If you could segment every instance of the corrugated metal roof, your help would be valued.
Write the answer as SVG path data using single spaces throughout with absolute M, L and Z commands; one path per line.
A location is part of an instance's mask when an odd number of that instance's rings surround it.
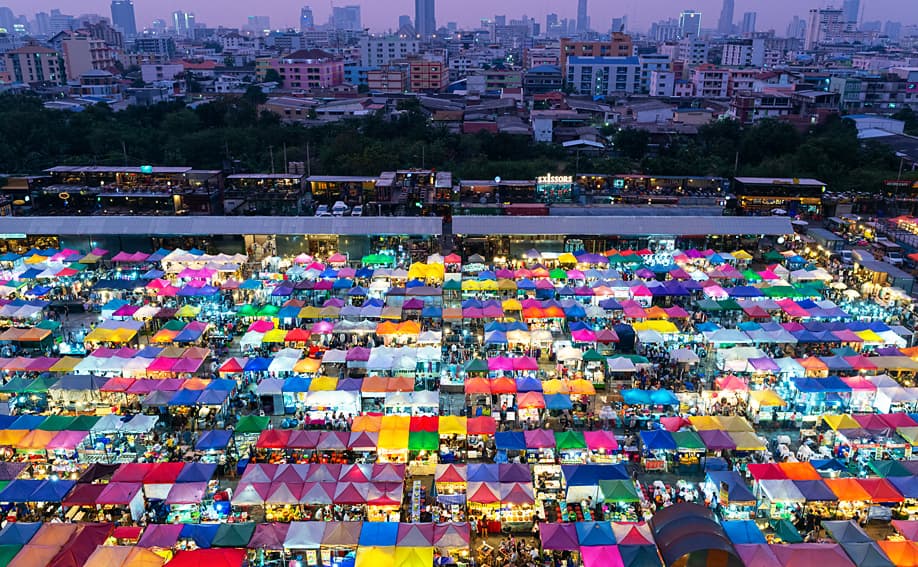
M 95 235 L 223 235 L 268 234 L 296 235 L 311 234 L 367 235 L 439 235 L 442 231 L 441 219 L 437 217 L 325 217 L 207 216 L 174 217 L 160 216 L 110 216 L 66 217 L 0 217 L 0 233 L 36 235 Z
M 453 221 L 453 233 L 464 235 L 484 235 L 493 234 L 516 235 L 591 235 L 604 236 L 619 235 L 626 236 L 659 235 L 675 236 L 690 235 L 781 235 L 794 233 L 787 217 L 743 217 L 721 216 L 688 217 L 668 216 L 628 216 L 604 217 L 580 216 L 521 217 L 501 216 L 454 216 Z

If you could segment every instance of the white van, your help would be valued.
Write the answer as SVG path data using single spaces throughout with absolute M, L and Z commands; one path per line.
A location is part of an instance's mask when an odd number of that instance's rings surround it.
M 331 212 L 333 216 L 341 217 L 347 214 L 349 209 L 345 203 L 341 201 L 336 201 L 333 206 Z

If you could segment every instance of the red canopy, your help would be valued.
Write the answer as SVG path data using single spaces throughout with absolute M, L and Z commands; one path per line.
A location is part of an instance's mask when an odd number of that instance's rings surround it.
M 212 548 L 210 549 L 201 549 L 189 551 L 178 551 L 169 563 L 171 567 L 240 567 L 245 559 L 246 552 L 244 549 L 228 548 Z

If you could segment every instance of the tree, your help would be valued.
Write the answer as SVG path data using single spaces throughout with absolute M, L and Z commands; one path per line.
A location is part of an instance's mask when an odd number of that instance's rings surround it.
M 613 142 L 614 147 L 619 154 L 633 160 L 640 160 L 646 155 L 649 142 L 649 135 L 646 131 L 632 128 L 625 128 L 620 130 L 614 135 Z
M 905 122 L 904 129 L 904 133 L 911 135 L 918 135 L 918 116 L 912 108 L 908 107 L 903 107 L 903 108 L 891 116 L 891 118 Z
M 279 85 L 283 85 L 283 79 L 277 70 L 273 69 L 268 69 L 265 74 L 265 82 L 273 82 Z

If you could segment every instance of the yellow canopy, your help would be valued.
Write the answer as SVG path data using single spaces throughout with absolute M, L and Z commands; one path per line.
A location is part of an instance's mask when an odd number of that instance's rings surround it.
M 512 291 L 517 289 L 517 285 L 515 281 L 508 279 L 500 279 L 497 283 L 498 290 L 505 291 Z
M 395 551 L 395 567 L 430 567 L 433 563 L 433 553 L 434 549 L 431 547 L 397 547 Z
M 91 331 L 85 336 L 84 341 L 87 342 L 105 342 L 109 341 L 112 331 L 108 329 L 97 327 Z
M 557 260 L 559 264 L 577 264 L 577 258 L 571 253 L 564 253 L 559 256 Z
M 596 393 L 593 383 L 585 379 L 576 379 L 569 382 L 569 386 L 571 394 L 584 395 L 595 395 Z
M 756 391 L 751 391 L 749 395 L 751 399 L 758 403 L 761 407 L 781 406 L 785 405 L 786 402 L 774 392 L 770 390 L 758 390 Z
M 648 320 L 646 321 L 641 321 L 633 323 L 632 326 L 635 331 L 640 331 L 651 330 L 656 331 L 662 334 L 678 333 L 678 329 L 672 322 L 665 320 Z
M 729 432 L 753 432 L 755 431 L 751 424 L 743 417 L 739 416 L 714 416 L 715 421 L 719 424 L 721 430 Z
M 29 432 L 28 430 L 10 430 L 0 430 L 0 446 L 5 446 L 9 447 L 14 446 L 22 440 Z
M 64 356 L 48 369 L 53 372 L 72 372 L 77 365 L 82 361 L 82 358 L 70 356 Z
M 875 332 L 868 329 L 866 330 L 854 332 L 866 343 L 882 344 L 886 341 Z
M 897 433 L 912 445 L 918 445 L 918 427 L 900 427 L 896 429 Z
M 461 286 L 462 291 L 477 291 L 481 290 L 481 282 L 475 280 L 467 279 L 462 281 Z
M 753 256 L 744 250 L 738 250 L 740 251 L 733 252 L 732 255 L 736 260 L 752 260 Z
M 297 361 L 297 362 L 294 366 L 293 371 L 297 373 L 313 373 L 318 371 L 322 364 L 320 359 L 303 358 Z
M 134 339 L 137 333 L 136 329 L 124 328 L 120 328 L 112 331 L 110 335 L 108 340 L 111 342 L 120 343 L 125 343 L 129 342 Z
M 267 332 L 266 332 L 262 339 L 262 343 L 283 343 L 288 331 L 284 329 L 273 329 Z
M 55 431 L 34 430 L 31 431 L 17 442 L 15 446 L 19 449 L 28 450 L 43 450 L 47 445 L 59 432 Z
M 570 390 L 568 384 L 559 379 L 553 379 L 549 380 L 543 381 L 543 394 L 569 394 Z
M 482 291 L 498 291 L 498 285 L 497 281 L 493 280 L 484 280 L 479 283 L 479 289 Z
M 368 546 L 358 547 L 354 567 L 396 567 L 395 558 L 397 549 L 393 546 L 382 547 Z
M 440 435 L 449 435 L 453 434 L 458 435 L 467 435 L 467 418 L 463 416 L 444 415 L 439 418 L 438 430 Z
M 410 426 L 410 416 L 404 415 L 387 415 L 382 418 L 381 430 L 387 430 L 408 431 Z
M 765 450 L 766 446 L 761 442 L 755 434 L 747 431 L 730 431 L 728 434 L 737 446 L 737 450 L 744 451 L 752 451 Z
M 299 313 L 299 319 L 316 319 L 320 318 L 319 312 L 320 312 L 319 308 L 314 306 L 308 306 L 302 308 Z
M 502 302 L 502 308 L 505 312 L 508 311 L 521 311 L 522 307 L 521 302 L 515 299 L 507 299 Z
M 379 433 L 378 444 L 379 449 L 398 450 L 407 448 L 409 441 L 409 432 L 407 428 L 403 429 L 388 429 L 382 428 Z
M 720 425 L 717 421 L 714 416 L 689 416 L 689 420 L 692 426 L 696 431 L 717 430 L 721 429 Z
M 337 389 L 338 378 L 329 376 L 321 376 L 312 379 L 309 387 L 309 391 L 333 391 Z
M 360 415 L 354 417 L 351 429 L 354 432 L 379 432 L 381 428 L 382 416 L 375 415 Z
M 25 259 L 23 263 L 30 264 L 39 264 L 47 260 L 47 258 L 38 254 L 33 254 L 33 255 Z
M 186 304 L 179 308 L 175 314 L 175 317 L 180 318 L 192 318 L 197 316 L 201 311 L 200 307 L 189 305 L 191 304 Z
M 834 414 L 830 415 L 823 415 L 822 418 L 833 430 L 848 429 L 860 429 L 861 425 L 848 414 L 843 414 L 837 415 Z

